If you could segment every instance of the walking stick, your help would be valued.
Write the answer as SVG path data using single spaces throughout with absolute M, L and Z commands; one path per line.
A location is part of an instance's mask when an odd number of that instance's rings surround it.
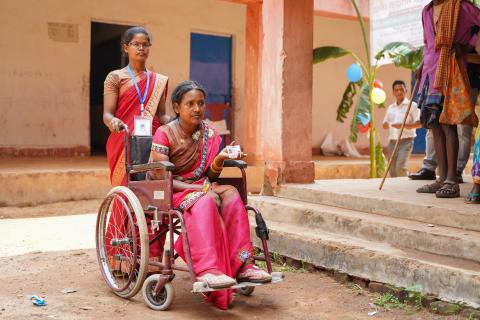
M 395 145 L 394 149 L 391 155 L 385 172 L 379 188 L 381 191 L 387 176 L 393 160 L 398 148 L 399 143 L 405 126 L 408 115 L 410 111 L 413 100 L 413 96 L 417 90 L 420 82 L 417 78 L 416 80 L 413 91 L 412 91 L 409 104 L 403 120 L 403 121 L 398 138 Z

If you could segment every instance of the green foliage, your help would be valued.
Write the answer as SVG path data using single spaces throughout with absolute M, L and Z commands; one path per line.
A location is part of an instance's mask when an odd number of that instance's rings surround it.
M 337 115 L 336 120 L 339 122 L 343 123 L 347 116 L 353 104 L 353 99 L 357 93 L 357 84 L 350 81 L 345 90 L 341 101 L 337 109 Z
M 419 67 L 423 60 L 423 47 L 417 48 L 413 47 L 411 44 L 404 42 L 391 42 L 384 47 L 374 58 L 378 61 L 387 58 L 391 59 L 394 64 L 398 67 L 402 67 L 414 71 Z
M 423 295 L 422 292 L 422 287 L 420 284 L 416 284 L 408 287 L 404 290 L 408 293 L 407 297 L 409 301 L 413 303 L 413 308 L 416 312 L 418 309 L 419 311 L 422 306 Z
M 404 309 L 405 305 L 400 302 L 397 297 L 393 295 L 390 293 L 386 293 L 382 295 L 376 295 L 374 298 L 373 303 L 377 306 L 381 307 L 386 310 L 390 310 L 394 308 L 399 309 Z
M 356 106 L 354 112 L 351 124 L 350 136 L 350 140 L 354 143 L 358 140 L 358 129 L 357 125 L 359 122 L 357 116 L 362 113 L 367 115 L 370 111 L 370 101 L 369 97 L 370 91 L 370 86 L 364 82 L 360 89 L 360 94 L 357 100 Z
M 313 63 L 315 64 L 333 58 L 337 58 L 342 57 L 348 54 L 351 54 L 351 52 L 340 47 L 330 46 L 322 46 L 324 47 L 319 47 L 314 49 L 313 52 Z

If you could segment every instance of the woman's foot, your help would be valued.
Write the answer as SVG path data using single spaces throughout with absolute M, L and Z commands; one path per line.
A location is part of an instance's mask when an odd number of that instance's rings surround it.
M 205 274 L 199 277 L 197 277 L 197 280 L 200 281 L 205 282 L 209 287 L 213 289 L 217 289 L 228 288 L 236 284 L 237 284 L 236 280 L 224 274 L 218 274 L 218 275 L 210 273 L 205 273 Z
M 262 283 L 266 283 L 271 282 L 272 278 L 270 274 L 263 270 L 257 267 L 256 265 L 251 264 L 242 268 L 238 274 L 237 273 L 237 278 L 238 282 L 243 282 Z
M 466 196 L 465 201 L 468 204 L 480 204 L 480 184 L 477 184 L 475 183 L 472 188 L 469 194 Z
M 455 198 L 460 196 L 460 193 L 459 184 L 455 182 L 444 182 L 442 187 L 435 193 L 437 198 Z
M 428 184 L 421 187 L 416 190 L 417 193 L 435 193 L 440 189 L 441 189 L 444 183 L 442 180 L 436 180 L 434 183 Z

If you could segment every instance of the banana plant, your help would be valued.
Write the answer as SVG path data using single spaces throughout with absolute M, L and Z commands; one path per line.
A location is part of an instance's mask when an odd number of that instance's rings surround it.
M 358 138 L 358 134 L 359 114 L 370 114 L 369 139 L 370 161 L 370 178 L 381 177 L 385 171 L 386 167 L 386 161 L 378 132 L 374 124 L 374 109 L 375 105 L 372 99 L 372 92 L 376 75 L 378 70 L 382 66 L 381 61 L 385 59 L 391 59 L 396 66 L 406 68 L 412 71 L 416 70 L 421 63 L 423 58 L 423 48 L 416 48 L 405 42 L 393 42 L 388 44 L 374 56 L 373 63 L 370 54 L 370 46 L 365 26 L 364 20 L 360 13 L 359 9 L 355 0 L 351 0 L 352 4 L 354 8 L 361 28 L 363 38 L 366 60 L 360 59 L 358 55 L 351 51 L 340 47 L 330 46 L 317 47 L 313 51 L 313 64 L 320 63 L 329 59 L 336 58 L 340 58 L 349 55 L 353 57 L 356 62 L 362 68 L 362 78 L 357 82 L 349 82 L 343 94 L 342 99 L 337 109 L 336 121 L 343 123 L 346 119 L 354 104 L 354 98 L 358 95 L 355 106 L 353 109 L 353 114 L 349 137 L 352 142 L 356 142 Z M 380 108 L 384 105 L 378 105 Z

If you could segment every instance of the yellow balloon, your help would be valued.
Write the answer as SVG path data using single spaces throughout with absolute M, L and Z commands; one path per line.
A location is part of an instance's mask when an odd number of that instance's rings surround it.
M 372 101 L 376 104 L 381 104 L 385 102 L 386 98 L 386 94 L 384 90 L 379 88 L 374 88 L 371 93 Z

